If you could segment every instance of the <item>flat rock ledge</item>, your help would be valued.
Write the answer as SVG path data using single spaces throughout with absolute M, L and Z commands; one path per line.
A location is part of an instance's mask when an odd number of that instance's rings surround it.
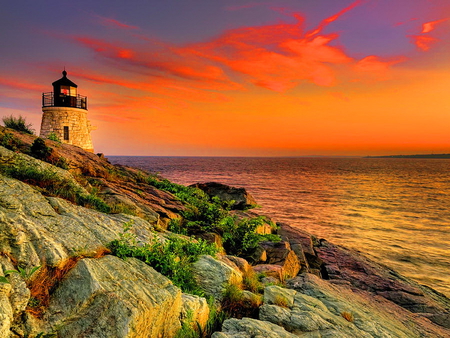
M 439 337 L 449 337 L 449 331 L 434 324 L 425 318 L 420 317 L 381 297 L 373 297 L 370 293 L 363 291 L 352 291 L 347 285 L 334 285 L 311 274 L 304 274 L 290 281 L 295 290 L 273 286 L 266 287 L 264 293 L 264 304 L 260 307 L 259 319 L 242 318 L 242 320 L 232 319 L 225 321 L 221 332 L 213 334 L 212 338 L 223 338 L 290 337 L 332 337 L 373 338 L 396 337 L 400 338 Z

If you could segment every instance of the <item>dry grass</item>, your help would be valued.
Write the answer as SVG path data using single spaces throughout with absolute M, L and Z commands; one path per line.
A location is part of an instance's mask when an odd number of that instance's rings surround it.
M 55 291 L 68 272 L 76 265 L 78 261 L 84 258 L 100 258 L 111 252 L 110 250 L 104 247 L 100 247 L 93 254 L 81 254 L 68 258 L 64 263 L 57 267 L 42 266 L 32 277 L 27 284 L 31 294 L 30 302 L 27 308 L 28 312 L 37 317 L 40 318 L 49 304 L 51 294 Z
M 254 293 L 259 293 L 263 292 L 264 288 L 264 286 L 260 281 L 257 274 L 256 274 L 252 268 L 249 268 L 243 276 L 243 281 L 244 287 L 245 289 Z
M 278 295 L 274 297 L 273 304 L 281 307 L 288 308 L 288 303 L 285 297 Z
M 341 312 L 341 316 L 349 322 L 353 322 L 354 321 L 354 317 L 352 313 L 348 312 Z

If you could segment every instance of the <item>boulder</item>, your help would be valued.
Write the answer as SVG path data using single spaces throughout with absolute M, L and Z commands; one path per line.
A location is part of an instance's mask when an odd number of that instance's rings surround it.
M 278 265 L 264 264 L 260 264 L 253 266 L 254 273 L 260 274 L 264 274 L 265 276 L 274 278 L 277 282 L 281 282 L 284 281 L 282 267 Z
M 113 256 L 106 256 L 99 259 L 83 259 L 70 271 L 52 296 L 49 307 L 44 316 L 61 337 L 109 337 L 114 338 L 149 337 L 174 337 L 177 330 L 181 327 L 179 319 L 182 306 L 181 291 L 169 280 L 141 261 L 131 258 L 125 261 Z
M 288 332 L 283 328 L 270 322 L 249 318 L 238 319 L 232 318 L 225 321 L 222 326 L 222 332 L 217 332 L 212 335 L 211 338 L 260 338 L 297 338 L 298 336 Z
M 205 183 L 197 183 L 190 186 L 197 188 L 202 190 L 211 197 L 218 197 L 223 200 L 229 202 L 234 201 L 232 208 L 233 209 L 241 210 L 253 207 L 257 205 L 256 200 L 243 188 L 237 188 L 233 187 L 223 184 L 215 182 L 209 182 Z
M 192 265 L 192 270 L 195 278 L 200 288 L 209 296 L 213 296 L 218 301 L 222 300 L 224 292 L 229 284 L 233 284 L 238 285 L 242 284 L 243 277 L 241 272 L 236 266 L 234 268 L 221 261 L 215 259 L 207 254 L 199 258 L 199 260 Z
M 296 276 L 301 269 L 301 265 L 299 260 L 297 256 L 293 250 L 291 250 L 289 243 L 284 241 L 278 242 L 262 242 L 258 245 L 266 252 L 267 259 L 263 262 L 271 265 L 278 265 L 282 267 L 282 274 L 283 278 L 291 278 Z
M 292 249 L 297 256 L 300 262 L 302 267 L 302 271 L 309 272 L 310 265 L 307 259 L 312 260 L 316 257 L 313 245 L 313 241 L 311 235 L 297 228 L 295 228 L 285 223 L 276 223 L 279 227 L 277 233 L 281 237 L 283 241 L 289 242 Z
M 264 304 L 271 304 L 285 307 L 292 308 L 294 304 L 294 297 L 297 292 L 294 290 L 278 287 L 280 286 L 271 285 L 273 286 L 267 286 L 264 290 Z
M 209 316 L 210 310 L 207 302 L 205 298 L 194 295 L 188 294 L 182 294 L 182 303 L 181 322 L 187 322 L 191 324 L 194 329 L 197 329 L 198 324 L 202 329 L 206 326 Z

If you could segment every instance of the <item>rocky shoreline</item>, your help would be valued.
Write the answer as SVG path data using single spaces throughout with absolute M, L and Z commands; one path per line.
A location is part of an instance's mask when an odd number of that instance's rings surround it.
M 354 251 L 333 244 L 286 224 L 277 224 L 249 210 L 256 202 L 245 190 L 215 184 L 201 184 L 188 190 L 137 169 L 111 165 L 104 157 L 85 152 L 79 148 L 45 140 L 45 146 L 52 150 L 43 155 L 31 149 L 36 137 L 0 128 L 0 276 L 5 276 L 0 285 L 0 338 L 37 337 L 184 337 L 255 337 L 450 337 L 450 300 L 434 290 L 416 283 Z M 147 264 L 151 257 L 142 260 L 141 248 L 151 248 L 148 243 L 156 243 L 162 249 L 166 243 L 192 243 L 197 245 L 199 256 L 188 268 L 200 290 L 199 294 L 189 294 L 161 272 L 156 264 Z M 242 237 L 255 239 L 248 250 L 236 250 L 234 243 L 241 243 L 222 228 L 208 223 L 220 213 L 220 225 L 226 221 L 248 226 L 252 233 L 242 233 Z M 218 246 L 218 253 L 207 254 L 199 237 Z M 210 325 L 215 312 L 228 313 L 222 325 Z M 211 203 L 194 206 L 194 198 L 204 198 L 200 190 L 209 196 Z M 185 257 L 176 256 L 174 262 L 184 261 Z M 127 253 L 116 248 L 134 250 Z M 252 288 L 248 280 L 258 284 Z M 111 246 L 113 242 L 124 246 Z

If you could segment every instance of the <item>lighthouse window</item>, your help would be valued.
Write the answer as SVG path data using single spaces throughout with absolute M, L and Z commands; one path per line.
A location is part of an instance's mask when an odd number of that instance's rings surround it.
M 70 96 L 77 96 L 77 89 L 76 87 L 66 86 L 62 85 L 61 88 L 61 95 Z
M 69 128 L 68 126 L 64 126 L 64 140 L 69 140 Z

